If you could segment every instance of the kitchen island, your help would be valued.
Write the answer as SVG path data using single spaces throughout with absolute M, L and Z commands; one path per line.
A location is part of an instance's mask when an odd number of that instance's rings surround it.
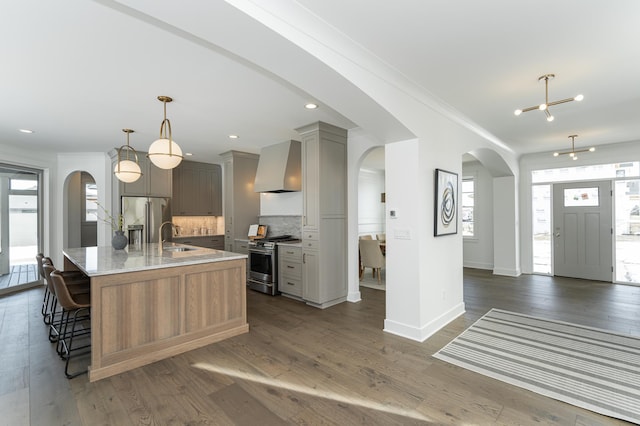
M 95 381 L 249 331 L 246 316 L 246 255 L 211 249 L 166 243 L 161 254 L 157 244 L 147 244 L 140 247 L 130 247 L 126 250 L 114 250 L 111 246 L 103 247 L 70 248 L 63 250 L 65 269 L 79 269 L 91 278 L 91 365 L 89 369 L 89 381 Z

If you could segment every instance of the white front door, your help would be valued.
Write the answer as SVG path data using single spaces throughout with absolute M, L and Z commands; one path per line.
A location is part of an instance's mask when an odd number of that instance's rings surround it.
M 598 181 L 561 184 L 553 184 L 553 224 L 554 246 L 554 275 L 612 282 L 612 200 L 611 181 Z

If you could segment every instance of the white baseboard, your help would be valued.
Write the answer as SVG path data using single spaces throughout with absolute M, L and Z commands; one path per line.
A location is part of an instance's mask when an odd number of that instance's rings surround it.
M 355 291 L 353 292 L 349 292 L 347 296 L 347 301 L 350 302 L 356 303 L 361 301 L 361 292 L 359 291 Z
M 521 275 L 521 270 L 519 269 L 496 268 L 495 268 L 493 270 L 493 274 L 496 275 L 509 276 L 513 277 L 517 277 Z
M 493 264 L 489 263 L 482 262 L 464 261 L 463 259 L 463 267 L 486 270 L 493 270 L 494 266 Z
M 393 334 L 410 339 L 415 341 L 422 342 L 438 331 L 454 319 L 465 313 L 465 307 L 463 301 L 445 313 L 426 324 L 420 327 L 416 327 L 406 324 L 404 324 L 387 319 L 384 322 L 384 331 Z

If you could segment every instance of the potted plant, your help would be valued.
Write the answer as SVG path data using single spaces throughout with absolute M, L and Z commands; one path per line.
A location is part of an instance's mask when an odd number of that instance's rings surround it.
M 109 224 L 114 232 L 114 235 L 112 239 L 112 247 L 116 250 L 121 250 L 125 248 L 128 244 L 128 239 L 123 230 L 123 214 L 118 214 L 116 218 L 111 215 L 108 210 L 103 207 L 100 203 L 96 202 L 96 204 L 102 212 L 102 218 L 98 213 L 98 218 L 104 222 Z

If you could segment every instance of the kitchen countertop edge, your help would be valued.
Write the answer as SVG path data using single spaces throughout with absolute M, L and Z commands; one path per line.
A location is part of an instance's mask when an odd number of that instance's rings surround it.
M 63 249 L 64 256 L 83 272 L 90 277 L 142 271 L 217 262 L 245 259 L 249 256 L 244 254 L 172 243 L 165 243 L 165 247 L 179 246 L 194 247 L 194 251 L 180 252 L 171 252 L 165 251 L 163 255 L 158 256 L 158 244 L 148 244 L 140 248 L 129 248 L 125 250 L 115 250 L 110 246 L 89 247 L 81 248 L 69 248 Z

